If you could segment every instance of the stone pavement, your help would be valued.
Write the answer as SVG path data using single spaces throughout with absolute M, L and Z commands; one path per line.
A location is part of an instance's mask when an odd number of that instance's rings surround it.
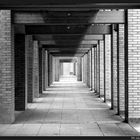
M 95 94 L 90 92 L 88 88 L 81 82 L 76 81 L 75 77 L 62 77 L 60 82 L 56 82 L 41 95 L 40 98 L 35 99 L 34 103 L 28 105 L 28 109 L 23 112 L 16 112 L 17 118 L 16 116 L 16 121 L 12 124 L 0 124 L 0 135 L 3 136 L 136 136 L 140 135 L 135 129 L 128 124 L 123 122 L 122 118 L 114 114 L 113 110 L 110 110 L 108 105 L 101 100 L 102 99 L 97 98 Z

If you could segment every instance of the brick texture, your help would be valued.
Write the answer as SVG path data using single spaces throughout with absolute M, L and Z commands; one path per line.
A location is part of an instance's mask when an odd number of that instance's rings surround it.
M 120 99 L 120 115 L 124 115 L 124 103 L 125 105 L 124 100 L 124 26 L 125 25 L 121 24 L 119 26 L 119 85 L 120 91 L 119 89 Z
M 94 83 L 94 48 L 92 48 L 91 52 L 92 50 L 92 86 L 93 92 L 95 90 Z
M 129 81 L 128 85 L 129 89 L 129 117 L 132 118 L 140 118 L 140 9 L 129 9 L 128 12 L 128 58 L 128 73 Z
M 104 61 L 103 56 L 104 42 L 102 41 L 101 40 L 99 45 L 100 47 L 100 94 L 102 98 L 104 95 Z
M 114 29 L 113 31 L 113 94 L 114 106 L 113 104 L 115 111 L 117 108 L 117 33 Z
M 13 42 L 11 35 L 12 35 L 11 24 L 11 11 L 9 10 L 0 10 L 0 21 L 2 21 L 0 24 L 0 123 L 11 123 L 13 122 L 15 118 L 14 111 L 14 90 L 14 46 Z
M 111 99 L 111 56 L 110 58 L 111 54 L 111 48 L 110 50 L 111 46 L 110 38 L 111 40 L 110 36 L 111 37 L 110 35 L 106 35 L 105 37 L 106 41 L 104 42 L 106 42 L 105 49 L 105 55 L 106 59 L 105 57 L 106 61 L 105 59 L 106 66 L 105 64 L 106 74 L 106 99 L 110 101 Z

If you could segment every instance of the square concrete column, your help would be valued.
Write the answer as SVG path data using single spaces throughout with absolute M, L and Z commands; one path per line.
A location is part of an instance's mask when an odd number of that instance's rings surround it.
M 26 71 L 25 50 L 25 35 L 23 34 L 15 34 L 15 110 L 19 111 L 21 110 L 25 110 L 27 106 L 27 100 L 26 83 L 26 73 L 25 69 Z
M 82 81 L 82 58 L 80 57 L 78 57 L 77 62 L 77 79 L 78 81 Z
M 92 48 L 91 52 L 92 50 L 92 89 L 95 91 L 94 83 L 95 85 L 94 80 L 95 82 L 94 75 L 94 71 L 95 73 L 94 68 L 94 64 L 95 66 L 94 59 L 94 48 Z
M 41 95 L 43 91 L 42 86 L 43 88 L 42 83 L 42 77 L 43 79 L 42 74 L 42 51 L 41 44 L 39 44 L 39 92 Z
M 45 50 L 45 89 L 48 88 L 48 76 L 49 78 L 48 71 L 48 52 L 49 51 Z
M 48 69 L 47 71 L 48 66 L 47 62 L 48 58 L 46 50 L 43 48 L 42 51 L 42 79 L 43 91 L 45 91 L 47 86 L 48 86 L 48 78 L 47 80 L 48 74 L 47 76 L 48 72 L 47 73 Z
M 58 74 L 60 74 L 59 70 L 60 72 L 60 62 L 58 58 L 56 56 L 55 61 L 55 81 L 59 81 L 59 79 L 60 75 Z
M 87 78 L 88 76 L 87 80 L 88 78 L 87 83 L 88 87 L 91 88 L 91 53 L 92 52 L 88 51 L 87 58 Z
M 53 76 L 52 67 L 53 69 L 52 64 L 52 55 L 50 54 L 48 54 L 48 68 L 49 72 L 48 72 L 49 84 L 48 82 L 49 86 L 52 84 L 53 80 Z
M 34 41 L 33 44 L 33 89 L 34 97 L 37 98 L 39 97 L 39 57 L 38 50 L 39 52 L 38 46 L 39 48 L 38 43 L 38 41 Z
M 12 37 L 13 35 L 13 29 L 11 23 L 11 11 L 9 10 L 0 10 L 0 21 L 3 21 L 1 22 L 0 23 L 0 123 L 10 123 L 14 122 L 15 118 L 14 108 L 15 104 L 15 93 L 14 72 L 14 41 Z
M 26 83 L 27 87 L 26 85 L 27 89 L 27 99 L 28 103 L 32 103 L 34 98 L 33 91 L 33 40 L 32 35 L 26 35 L 25 41 L 26 43 Z

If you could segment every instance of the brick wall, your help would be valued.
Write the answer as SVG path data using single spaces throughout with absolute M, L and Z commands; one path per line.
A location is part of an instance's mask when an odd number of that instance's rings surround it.
M 140 118 L 140 9 L 129 9 L 128 12 L 128 55 L 129 59 L 128 60 L 128 64 L 129 64 L 128 68 L 129 86 L 128 84 L 129 90 L 129 117 L 132 118 Z
M 25 81 L 25 35 L 23 34 L 16 34 L 15 37 L 15 110 L 25 110 L 27 103 L 27 97 L 26 97 L 27 95 L 25 91 L 25 84 L 26 86 Z
M 105 55 L 106 59 L 105 57 L 106 61 L 105 59 L 106 66 L 105 64 L 106 74 L 106 99 L 110 101 L 111 99 L 111 56 L 110 58 L 111 54 L 111 50 L 110 47 L 111 49 L 110 35 L 106 35 L 105 37 L 106 41 L 105 51 Z
M 123 115 L 124 113 L 124 103 L 125 105 L 124 100 L 124 26 L 125 25 L 121 24 L 119 26 L 119 87 L 120 91 L 119 89 L 120 99 L 120 115 Z
M 117 33 L 114 29 L 113 32 L 113 96 L 114 108 L 116 111 L 117 107 Z
M 104 61 L 103 56 L 104 42 L 102 41 L 100 41 L 100 94 L 103 98 L 104 94 Z
M 95 74 L 94 77 L 95 85 L 94 83 L 95 91 L 96 93 L 97 91 L 97 61 L 96 63 L 97 59 L 97 47 L 94 47 L 94 68 L 95 72 L 94 70 Z
M 100 65 L 99 60 L 99 54 L 100 56 L 99 51 L 99 45 L 97 45 L 96 50 L 96 72 L 97 70 L 96 75 L 97 75 L 96 78 L 97 78 L 96 81 L 97 79 L 96 84 L 97 90 L 96 88 L 97 92 L 98 94 L 100 90 L 99 91 L 100 86 L 99 88 L 99 81 L 100 83 L 99 79 L 100 81 L 99 76 L 99 63 Z
M 39 68 L 38 53 L 38 41 L 34 41 L 33 44 L 33 91 L 34 97 L 37 97 L 35 98 L 39 97 Z
M 11 123 L 13 122 L 15 118 L 14 111 L 14 90 L 14 46 L 13 41 L 11 37 L 11 11 L 9 10 L 0 10 L 0 21 L 2 21 L 0 24 L 0 123 Z

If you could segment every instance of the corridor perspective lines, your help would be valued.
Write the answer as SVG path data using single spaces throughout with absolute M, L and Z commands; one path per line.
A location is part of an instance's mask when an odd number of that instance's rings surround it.
M 26 111 L 18 113 L 16 120 L 13 124 L 3 125 L 5 124 L 0 124 L 0 135 L 3 136 L 135 136 L 140 134 L 128 124 L 123 122 L 120 116 L 115 115 L 113 111 L 108 108 L 110 107 L 100 99 L 92 92 L 86 87 L 84 83 L 76 81 L 76 76 L 62 76 L 59 82 L 55 82 L 38 98 L 33 103 L 28 105 L 28 109 Z

